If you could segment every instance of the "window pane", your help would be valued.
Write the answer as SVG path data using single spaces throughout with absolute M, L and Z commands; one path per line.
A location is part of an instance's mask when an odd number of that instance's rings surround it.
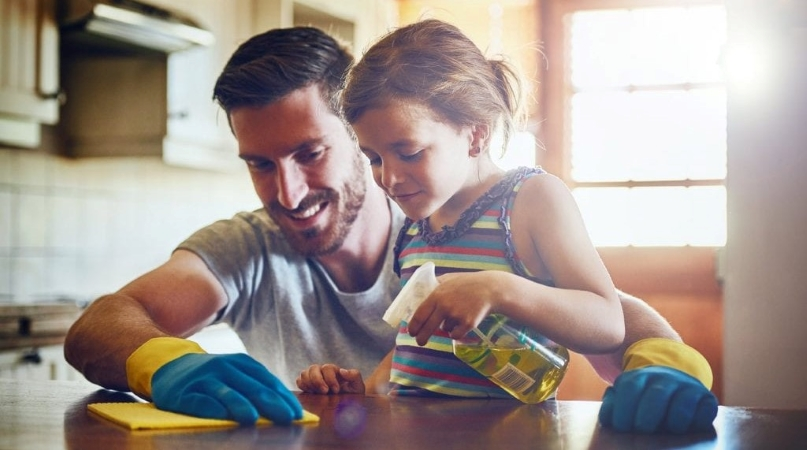
M 696 187 L 602 188 L 578 188 L 573 191 L 593 241 L 596 246 L 680 246 L 684 245 L 701 246 L 724 246 L 726 239 L 726 197 L 725 188 L 721 186 Z
M 572 85 L 579 89 L 610 86 L 680 84 L 687 82 L 699 83 L 720 81 L 719 58 L 725 40 L 726 28 L 725 8 L 721 6 L 700 6 L 702 7 L 650 8 L 622 10 L 583 11 L 572 14 L 570 22 L 571 76 Z
M 727 30 L 726 21 L 726 8 L 721 5 L 690 7 L 687 22 L 687 32 L 685 36 L 689 39 L 688 80 L 692 82 L 723 82 L 722 70 L 720 65 L 721 57 L 726 41 Z M 689 34 L 689 27 L 697 31 Z
M 570 41 L 571 57 L 571 78 L 573 86 L 618 86 L 630 84 L 629 73 L 631 47 L 629 30 L 630 16 L 628 10 L 615 10 L 613 11 L 589 11 L 574 13 L 571 17 Z
M 631 62 L 631 82 L 636 85 L 682 83 L 686 81 L 687 55 L 690 49 L 686 37 L 687 33 L 696 33 L 700 30 L 693 30 L 686 24 L 684 8 L 650 8 L 631 11 L 632 21 L 628 32 L 632 35 L 633 52 Z M 681 32 L 686 29 L 686 33 Z
M 572 178 L 578 181 L 602 181 L 700 179 L 723 179 L 726 171 L 726 105 L 725 88 L 713 88 L 688 91 L 589 92 L 573 95 L 571 102 L 571 116 Z

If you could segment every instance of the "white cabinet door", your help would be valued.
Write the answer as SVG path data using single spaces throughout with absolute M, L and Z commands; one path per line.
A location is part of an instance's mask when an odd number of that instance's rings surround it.
M 39 143 L 39 123 L 55 124 L 59 117 L 58 30 L 55 17 L 55 0 L 0 0 L 0 142 L 25 147 L 37 147 Z
M 251 34 L 251 0 L 153 0 L 149 3 L 177 11 L 190 17 L 215 35 L 216 43 L 207 47 L 197 47 L 170 54 L 168 58 L 168 70 L 167 99 L 168 115 L 167 134 L 163 143 L 163 159 L 169 164 L 216 170 L 235 170 L 243 168 L 243 164 L 237 157 L 236 142 L 229 128 L 226 116 L 212 99 L 213 88 L 216 80 L 227 60 L 239 44 Z
M 397 24 L 398 12 L 397 2 L 393 0 L 343 0 L 339 1 L 323 0 L 254 0 L 254 10 L 253 25 L 256 33 L 277 27 L 300 26 L 315 26 L 331 33 L 351 45 L 354 55 L 358 56 L 380 36 Z

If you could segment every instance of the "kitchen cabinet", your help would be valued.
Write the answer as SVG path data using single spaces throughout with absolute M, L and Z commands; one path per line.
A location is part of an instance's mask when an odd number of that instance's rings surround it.
M 237 46 L 251 35 L 252 0 L 152 0 L 148 2 L 178 12 L 190 17 L 216 36 L 216 41 L 212 46 L 198 47 L 169 54 L 167 62 L 167 128 L 162 147 L 163 160 L 168 164 L 214 170 L 234 170 L 244 166 L 237 157 L 236 142 L 229 128 L 226 116 L 212 99 L 213 86 L 226 62 Z
M 237 146 L 224 113 L 212 99 L 213 85 L 227 60 L 239 45 L 253 35 L 271 28 L 299 25 L 313 25 L 335 33 L 358 52 L 395 23 L 397 8 L 394 1 L 347 0 L 340 2 L 310 0 L 141 0 L 188 17 L 215 35 L 214 44 L 163 54 L 159 52 L 120 52 L 92 47 L 65 37 L 59 51 L 59 32 L 55 18 L 56 0 L 0 0 L 2 15 L 0 85 L 2 105 L 13 105 L 13 111 L 0 108 L 0 135 L 17 136 L 22 133 L 8 133 L 6 122 L 28 129 L 41 123 L 59 123 L 61 151 L 70 157 L 121 156 L 161 156 L 166 163 L 179 166 L 226 171 L 246 169 L 237 157 Z M 25 142 L 32 147 L 39 146 L 37 129 Z M 68 101 L 60 108 L 60 83 Z M 2 121 L 13 116 L 14 122 Z
M 0 0 L 0 145 L 4 144 L 22 147 L 37 147 L 40 143 L 40 124 L 55 124 L 59 118 L 59 102 L 60 96 L 58 62 L 59 35 L 56 20 L 56 0 Z

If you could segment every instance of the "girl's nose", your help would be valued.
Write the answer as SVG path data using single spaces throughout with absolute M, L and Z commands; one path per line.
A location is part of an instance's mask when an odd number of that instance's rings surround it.
M 390 163 L 382 164 L 379 169 L 381 185 L 387 189 L 391 189 L 402 182 L 403 178 L 401 171 L 396 168 L 394 164 Z

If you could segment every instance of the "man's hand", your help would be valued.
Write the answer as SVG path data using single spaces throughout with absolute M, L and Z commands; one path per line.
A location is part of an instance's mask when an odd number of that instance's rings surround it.
M 293 420 L 302 418 L 302 406 L 294 395 L 260 363 L 245 354 L 213 355 L 207 354 L 197 343 L 184 339 L 172 337 L 157 337 L 149 340 L 134 351 L 126 360 L 126 369 L 128 385 L 133 392 L 144 398 L 152 400 L 157 408 L 200 417 L 234 420 L 242 424 L 254 424 L 260 416 L 281 424 L 287 424 Z
M 355 369 L 347 369 L 341 368 L 333 364 L 325 364 L 321 365 L 312 365 L 301 373 L 296 382 L 298 388 L 304 392 L 319 394 L 332 394 L 345 393 L 364 394 L 366 389 L 361 373 Z
M 621 432 L 658 433 L 672 433 L 679 434 L 710 430 L 717 413 L 718 405 L 717 399 L 701 381 L 679 370 L 663 366 L 646 366 L 623 372 L 605 392 L 599 418 L 601 424 Z
M 254 424 L 260 416 L 279 424 L 287 424 L 302 417 L 302 406 L 294 395 L 273 375 L 262 365 L 246 354 L 211 355 L 194 353 L 182 356 L 165 364 L 154 373 L 151 383 L 153 401 L 157 408 L 200 417 L 235 420 L 241 424 Z

